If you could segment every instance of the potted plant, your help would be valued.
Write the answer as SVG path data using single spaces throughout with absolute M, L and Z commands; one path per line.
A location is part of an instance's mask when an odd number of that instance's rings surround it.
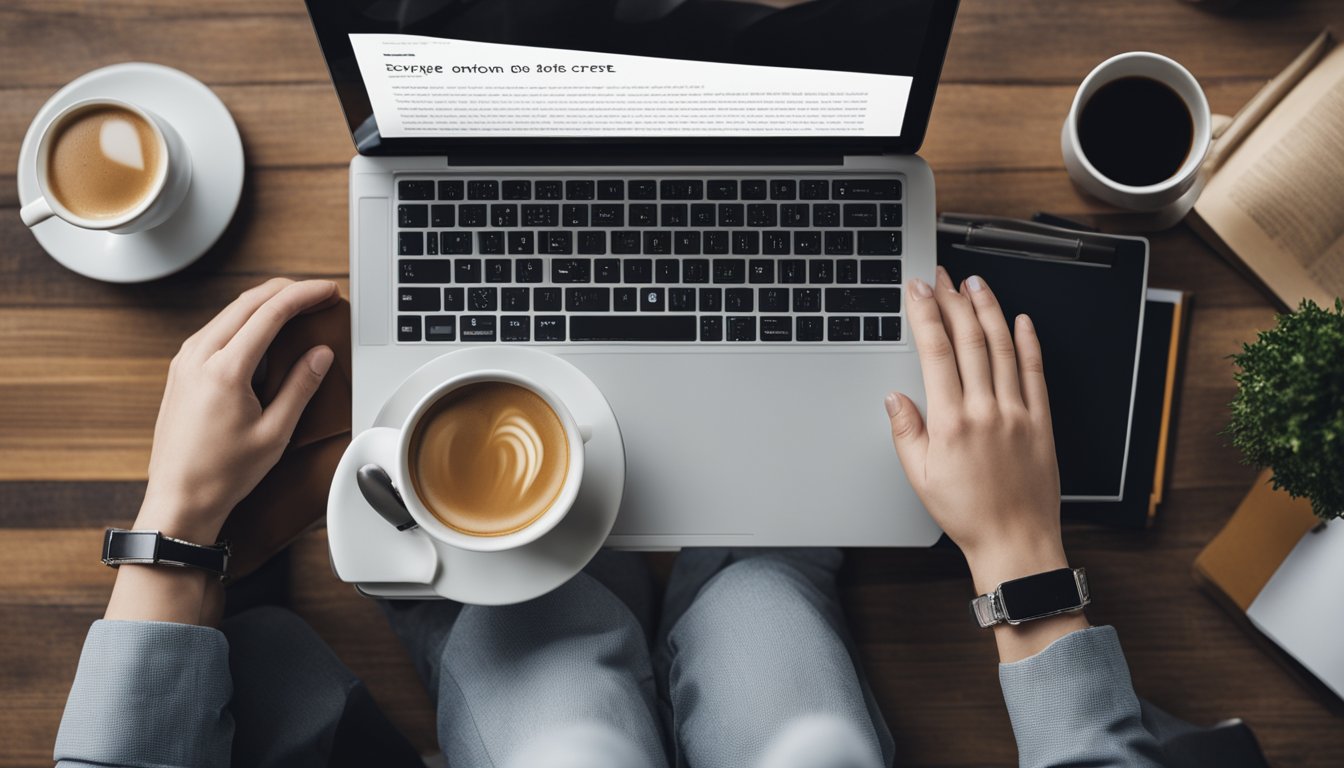
M 1304 300 L 1296 312 L 1280 315 L 1274 328 L 1260 333 L 1257 340 L 1232 358 L 1240 370 L 1234 375 L 1239 389 L 1231 404 L 1232 416 L 1227 432 L 1247 463 L 1272 470 L 1272 488 L 1309 500 L 1316 516 L 1325 520 L 1344 516 L 1344 300 L 1336 298 L 1333 310 L 1322 308 L 1310 300 Z

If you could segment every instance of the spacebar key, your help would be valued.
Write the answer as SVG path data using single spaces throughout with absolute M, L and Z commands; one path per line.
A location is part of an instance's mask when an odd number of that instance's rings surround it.
M 604 316 L 573 316 L 569 318 L 570 338 L 571 342 L 592 341 L 624 341 L 691 342 L 696 340 L 696 318 L 692 316 L 651 316 L 608 315 Z

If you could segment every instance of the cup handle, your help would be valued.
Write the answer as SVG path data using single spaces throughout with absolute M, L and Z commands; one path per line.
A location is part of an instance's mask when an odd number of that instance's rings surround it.
M 40 196 L 22 207 L 20 213 L 22 221 L 26 227 L 32 227 L 53 216 L 54 212 L 44 196 Z
M 391 480 L 386 468 L 395 466 L 400 442 L 400 433 L 397 429 L 386 427 L 372 427 L 355 436 L 346 452 L 356 458 L 352 466 L 357 467 L 356 484 L 368 504 L 400 532 L 417 526 L 400 493 Z

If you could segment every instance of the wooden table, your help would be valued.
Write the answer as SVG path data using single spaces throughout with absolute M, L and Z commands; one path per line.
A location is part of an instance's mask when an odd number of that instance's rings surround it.
M 244 288 L 273 275 L 320 276 L 347 282 L 346 165 L 353 150 L 304 9 L 296 0 L 234 0 L 207 6 L 194 0 L 3 0 L 0 11 L 0 302 L 0 743 L 0 766 L 49 764 L 53 739 L 88 624 L 101 615 L 113 576 L 95 558 L 103 526 L 130 523 L 142 492 L 153 421 L 168 361 L 181 340 Z M 1270 303 L 1182 227 L 1153 238 L 1152 285 L 1196 291 L 1170 493 L 1158 525 L 1146 534 L 1070 527 L 1065 536 L 1074 562 L 1087 565 L 1098 601 L 1090 617 L 1118 626 L 1138 691 L 1176 714 L 1204 725 L 1232 715 L 1247 719 L 1277 765 L 1344 765 L 1344 720 L 1283 671 L 1195 587 L 1188 572 L 1196 552 L 1219 527 L 1254 478 L 1220 434 L 1234 388 L 1228 356 L 1273 320 Z M 1182 61 L 1205 85 L 1214 111 L 1231 113 L 1329 23 L 1344 32 L 1344 5 L 1335 0 L 1249 3 L 1238 16 L 1211 15 L 1178 0 L 1091 2 L 1080 0 L 964 0 L 924 150 L 937 175 L 939 209 L 1024 216 L 1040 209 L 1069 216 L 1096 210 L 1073 192 L 1062 169 L 1057 134 L 1076 85 L 1093 65 L 1116 51 L 1152 49 Z M 13 169 L 26 125 L 45 99 L 64 83 L 92 68 L 131 59 L 180 67 L 213 87 L 235 114 L 247 149 L 248 175 L 241 208 L 224 238 L 204 260 L 176 277 L 145 286 L 106 286 L 69 273 L 46 256 L 19 220 Z M 899 743 L 902 765 L 1010 764 L 1016 754 L 995 675 L 992 640 L 968 626 L 964 605 L 971 586 L 955 551 L 873 551 L 856 552 L 847 573 L 847 604 L 876 690 Z M 433 748 L 432 713 L 407 661 L 374 607 L 332 576 L 321 532 L 300 542 L 292 559 L 295 607 L 320 631 L 418 745 Z

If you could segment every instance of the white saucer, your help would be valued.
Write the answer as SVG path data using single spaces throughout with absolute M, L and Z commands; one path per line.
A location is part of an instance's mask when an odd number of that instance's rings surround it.
M 175 273 L 198 259 L 217 241 L 233 217 L 241 195 L 244 172 L 243 148 L 238 130 L 227 108 L 207 86 L 183 72 L 159 64 L 127 63 L 96 69 L 74 80 L 51 97 L 34 118 L 20 150 L 17 174 L 19 198 L 23 205 L 39 196 L 36 172 L 37 127 L 44 124 L 49 115 L 78 100 L 95 97 L 122 98 L 162 117 L 178 131 L 191 154 L 193 168 L 191 186 L 183 203 L 167 222 L 147 231 L 125 235 L 81 229 L 54 217 L 30 229 L 44 249 L 63 266 L 87 277 L 108 282 L 129 283 L 149 281 Z
M 614 525 L 624 490 L 625 462 L 623 441 L 613 411 L 596 385 L 573 365 L 549 353 L 527 348 L 497 346 L 461 350 L 439 357 L 414 372 L 394 393 L 374 419 L 374 426 L 401 426 L 421 397 L 436 385 L 456 375 L 488 368 L 510 370 L 544 381 L 570 409 L 575 421 L 593 430 L 585 449 L 585 467 L 579 494 L 569 513 L 552 531 L 531 544 L 516 549 L 491 553 L 464 550 L 440 542 L 418 528 L 400 533 L 365 502 L 356 485 L 357 459 L 348 452 L 337 467 L 328 501 L 327 524 L 332 566 L 338 577 L 357 586 L 365 594 L 382 597 L 406 598 L 443 597 L 467 603 L 490 605 L 511 604 L 535 598 L 560 586 L 581 570 L 600 549 Z

